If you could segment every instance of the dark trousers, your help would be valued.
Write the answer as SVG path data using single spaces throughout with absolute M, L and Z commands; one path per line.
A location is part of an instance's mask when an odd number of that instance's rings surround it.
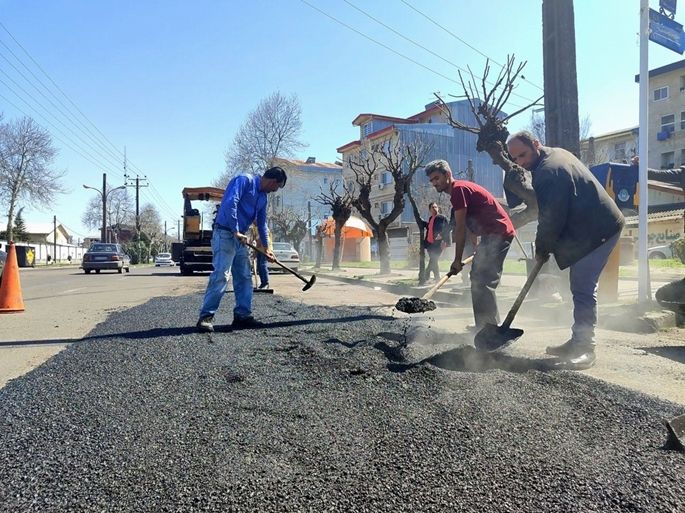
M 260 286 L 264 286 L 268 285 L 269 281 L 268 266 L 266 256 L 261 253 L 262 252 L 257 252 L 256 259 L 256 264 L 258 273 L 260 280 Z
M 439 259 L 443 250 L 439 244 L 437 247 L 431 247 L 427 248 L 427 252 L 429 257 L 426 274 L 426 279 L 429 279 L 431 272 L 433 272 L 435 280 L 440 280 L 439 263 Z
M 480 329 L 486 324 L 492 324 L 499 325 L 500 320 L 495 291 L 499 284 L 502 274 L 503 264 L 510 247 L 512 239 L 494 235 L 481 236 L 480 242 L 477 246 L 470 275 L 472 302 L 476 327 Z

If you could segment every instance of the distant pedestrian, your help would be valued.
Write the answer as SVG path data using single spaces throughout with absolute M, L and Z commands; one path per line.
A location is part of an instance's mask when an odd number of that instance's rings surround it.
M 471 232 L 474 245 L 476 236 L 480 236 L 480 240 L 476 247 L 470 275 L 472 303 L 477 331 L 487 324 L 498 325 L 500 321 L 495 291 L 500 282 L 504 261 L 515 233 L 511 220 L 500 204 L 489 191 L 474 182 L 453 179 L 449 164 L 444 160 L 434 160 L 426 166 L 425 171 L 431 183 L 438 192 L 445 192 L 449 194 L 454 212 L 454 226 L 453 239 L 455 251 L 454 260 L 450 269 L 453 274 L 461 271 L 467 232 Z
M 434 202 L 430 202 L 429 207 L 430 216 L 427 221 L 422 219 L 422 223 L 425 233 L 423 244 L 429 256 L 429 260 L 425 276 L 426 280 L 429 279 L 432 272 L 436 281 L 440 280 L 439 259 L 446 246 L 450 244 L 450 227 L 449 222 L 446 217 L 440 214 L 439 206 Z
M 537 197 L 539 210 L 537 231 L 535 244 L 537 261 L 545 262 L 553 253 L 560 269 L 570 268 L 570 285 L 574 306 L 574 319 L 571 338 L 562 345 L 547 347 L 546 352 L 562 359 L 572 368 L 580 369 L 591 367 L 595 361 L 595 329 L 597 322 L 597 290 L 599 277 L 619 239 L 624 223 L 624 218 L 616 204 L 589 170 L 571 153 L 561 148 L 543 146 L 530 132 L 522 131 L 511 136 L 507 143 L 509 152 L 514 162 L 531 171 L 533 187 Z
M 253 289 L 249 257 L 245 243 L 248 239 L 246 233 L 252 223 L 256 221 L 258 232 L 262 240 L 268 240 L 266 218 L 267 195 L 285 186 L 287 178 L 285 171 L 279 167 L 271 167 L 261 176 L 256 176 L 244 174 L 235 176 L 229 183 L 225 192 L 214 223 L 212 237 L 213 265 L 214 269 L 210 276 L 196 327 L 201 331 L 210 332 L 214 330 L 213 319 L 226 289 L 228 271 L 232 273 L 235 301 L 233 327 L 238 328 L 257 327 L 263 325 L 252 316 L 252 305 Z M 273 253 L 267 249 L 268 258 L 273 261 Z
M 67 258 L 68 264 L 71 264 L 72 260 L 72 256 L 69 254 Z

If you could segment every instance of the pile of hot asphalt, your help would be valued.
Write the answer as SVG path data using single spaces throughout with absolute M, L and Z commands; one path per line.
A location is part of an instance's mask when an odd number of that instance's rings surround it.
M 338 309 L 306 306 L 271 296 L 255 296 L 255 316 L 268 324 L 261 329 L 230 331 L 232 298 L 228 295 L 217 318 L 217 333 L 200 335 L 194 327 L 201 296 L 157 299 L 127 311 L 115 313 L 85 338 L 0 391 L 0 512 L 133 511 L 491 511 L 495 512 L 642 511 L 685 511 L 685 496 L 682 492 L 685 454 L 661 449 L 666 435 L 661 419 L 681 412 L 679 407 L 571 372 L 543 372 L 518 366 L 516 370 L 470 368 L 461 360 L 436 359 L 444 364 L 401 362 L 404 319 L 393 319 L 368 308 Z

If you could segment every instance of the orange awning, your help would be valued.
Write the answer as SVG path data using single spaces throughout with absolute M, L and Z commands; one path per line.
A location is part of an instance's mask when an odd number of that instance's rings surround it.
M 351 216 L 343 227 L 342 234 L 347 238 L 353 238 L 372 237 L 372 231 L 363 220 L 355 216 Z M 335 228 L 335 222 L 331 216 L 323 224 L 324 228 L 324 232 L 326 235 L 333 236 Z

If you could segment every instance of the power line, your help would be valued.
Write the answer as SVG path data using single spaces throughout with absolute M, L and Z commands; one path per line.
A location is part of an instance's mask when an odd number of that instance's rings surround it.
M 479 54 L 504 69 L 504 65 L 493 59 L 483 52 L 455 34 L 432 18 L 415 7 L 406 0 L 400 0 L 407 6 L 456 39 Z M 528 80 L 523 78 L 524 81 L 537 88 L 544 91 L 543 87 Z
M 422 49 L 452 66 L 465 73 L 471 73 L 457 64 L 447 59 L 398 31 L 388 25 L 352 3 L 348 0 L 342 0 L 356 10 L 405 40 Z M 511 94 L 529 102 L 533 102 L 535 101 L 522 95 L 513 92 Z M 474 77 L 482 80 L 482 77 Z M 490 85 L 494 85 L 490 82 L 487 82 Z

